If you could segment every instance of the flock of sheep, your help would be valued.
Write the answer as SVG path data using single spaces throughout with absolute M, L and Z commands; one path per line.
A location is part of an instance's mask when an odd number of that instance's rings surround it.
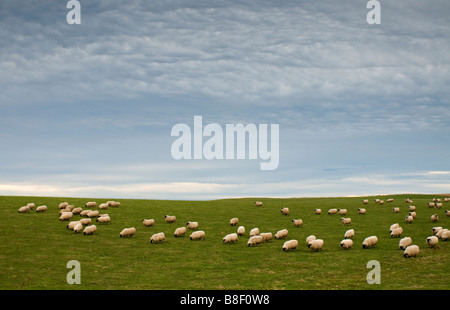
M 98 224 L 111 223 L 111 217 L 107 214 L 101 214 L 99 210 L 106 210 L 110 207 L 119 207 L 121 202 L 109 201 L 98 205 L 98 210 L 93 210 L 97 206 L 97 202 L 86 202 L 84 211 L 81 207 L 76 208 L 67 202 L 59 203 L 60 221 L 69 221 L 67 228 L 77 233 L 83 232 L 84 235 L 91 235 L 97 231 L 97 227 L 92 222 L 93 218 Z M 270 232 L 260 232 L 258 228 L 250 229 L 247 246 L 255 246 L 273 239 L 288 239 L 288 229 L 281 229 L 274 235 Z M 193 240 L 204 240 L 206 235 L 205 231 L 198 230 L 199 226 L 198 222 L 188 221 L 185 226 L 177 227 L 173 233 L 174 237 L 182 237 L 186 235 L 187 231 L 191 231 L 189 238 Z M 432 236 L 427 237 L 426 242 L 429 247 L 437 247 L 439 239 L 446 241 L 450 239 L 450 230 L 437 226 L 432 228 Z M 226 244 L 238 242 L 239 237 L 245 236 L 245 226 L 239 226 L 239 219 L 235 217 L 228 222 L 232 226 L 238 226 L 235 233 L 230 233 L 223 237 L 222 242 Z M 419 246 L 412 244 L 411 237 L 403 237 L 399 242 L 399 248 L 404 251 L 404 257 L 416 257 L 420 251 Z M 321 251 L 325 240 L 316 238 L 313 234 L 306 238 L 306 245 L 313 251 Z M 351 218 L 346 217 L 347 209 L 328 209 L 327 215 L 339 214 L 342 225 L 351 225 Z M 344 249 L 350 249 L 353 245 L 354 229 L 348 229 L 339 245 Z M 27 213 L 36 208 L 36 213 L 45 212 L 49 209 L 45 205 L 36 207 L 35 203 L 30 203 L 18 209 L 18 213 Z M 393 239 L 402 237 L 403 228 L 396 222 L 389 227 L 390 235 Z M 415 206 L 409 205 L 405 220 L 405 224 L 411 224 L 417 216 Z M 361 243 L 364 249 L 376 246 L 378 242 L 377 236 L 369 236 Z M 298 240 L 291 239 L 284 242 L 282 246 L 283 251 L 295 250 L 299 244 Z M 443 203 L 450 202 L 450 198 L 444 198 L 442 202 L 440 198 L 434 198 L 432 202 L 427 203 L 429 208 L 441 208 Z M 136 227 L 129 227 L 122 230 L 119 235 L 121 238 L 132 237 L 136 235 Z M 166 235 L 162 232 L 151 235 L 150 243 L 161 243 L 166 241 Z M 149 227 L 154 225 L 155 219 L 142 219 L 142 225 Z M 177 217 L 173 215 L 165 215 L 165 223 L 175 223 Z M 294 219 L 290 221 L 294 227 L 301 227 L 303 223 L 302 219 Z M 393 202 L 392 198 L 386 200 L 374 199 L 375 203 L 381 204 Z M 284 216 L 290 215 L 289 208 L 283 207 L 280 212 Z M 436 223 L 440 218 L 434 213 L 431 217 L 431 222 Z M 358 214 L 366 214 L 366 208 L 358 208 Z M 323 213 L 321 209 L 316 208 L 313 212 L 317 215 Z M 405 202 L 409 204 L 413 203 L 412 199 L 406 198 Z M 392 212 L 396 213 L 400 211 L 398 207 L 394 207 Z M 262 206 L 263 202 L 257 201 L 254 206 Z M 364 205 L 369 203 L 368 199 L 361 200 Z M 450 211 L 445 209 L 445 215 L 450 217 Z M 79 215 L 80 219 L 72 220 L 74 215 Z

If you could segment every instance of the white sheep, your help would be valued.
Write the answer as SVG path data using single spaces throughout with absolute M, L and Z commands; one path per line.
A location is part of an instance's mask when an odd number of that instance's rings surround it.
M 350 239 L 344 239 L 340 242 L 340 246 L 345 249 L 348 249 L 352 247 L 353 243 L 354 242 Z
M 288 251 L 296 249 L 298 246 L 298 241 L 294 239 L 284 242 L 284 243 L 282 247 L 283 251 Z
M 142 221 L 143 225 L 147 227 L 152 226 L 154 225 L 155 221 L 154 219 L 143 219 Z
M 444 229 L 440 232 L 442 232 L 441 235 L 441 239 L 445 241 L 449 240 L 450 238 L 450 230 L 446 229 Z
M 440 209 L 443 205 L 444 204 L 439 202 L 435 204 L 436 208 L 439 208 Z
M 378 204 L 383 205 L 384 205 L 385 201 L 384 203 L 384 200 L 379 200 Z
M 286 238 L 288 234 L 288 230 L 287 229 L 283 229 L 278 231 L 277 232 L 275 235 L 275 239 L 279 239 Z
M 102 210 L 110 208 L 108 207 L 110 206 L 106 203 L 101 203 L 103 204 L 100 204 L 98 208 Z
M 312 250 L 314 251 L 318 251 L 322 249 L 324 242 L 322 239 L 315 239 L 317 240 L 313 240 L 308 243 L 308 247 Z
M 196 231 L 191 234 L 190 236 L 190 240 L 204 240 L 205 238 L 205 232 L 201 230 L 200 231 Z
M 258 228 L 254 228 L 250 230 L 250 237 L 257 235 L 259 235 L 259 230 Z
M 70 220 L 72 218 L 73 214 L 72 212 L 63 212 L 60 217 L 59 220 L 61 221 Z
M 73 230 L 76 224 L 77 226 L 77 224 L 82 222 L 79 221 L 72 221 L 68 223 L 66 227 L 70 230 Z
M 394 213 L 399 213 L 400 209 L 399 207 L 394 207 L 393 210 Z
M 303 225 L 303 223 L 302 219 L 294 219 L 291 221 L 295 227 L 299 227 Z
M 340 220 L 343 225 L 350 225 L 351 223 L 351 218 L 346 218 L 342 217 Z
M 404 255 L 402 255 L 406 258 L 415 257 L 418 255 L 419 251 L 419 247 L 416 245 L 409 245 L 404 251 Z
M 376 246 L 377 242 L 378 242 L 378 238 L 375 236 L 371 236 L 366 238 L 365 238 L 362 245 L 364 250 L 365 249 L 370 248 Z
M 118 207 L 120 206 L 120 202 L 113 201 L 110 201 L 106 203 L 111 207 Z
M 403 232 L 403 228 L 402 227 L 398 227 L 391 231 L 391 235 L 390 233 L 391 238 L 399 237 L 401 236 Z
M 444 232 L 448 231 L 448 229 L 441 229 L 437 231 L 436 236 L 441 239 L 442 239 L 442 234 L 443 236 Z
M 101 216 L 99 217 L 95 220 L 99 223 L 111 223 L 111 218 L 108 216 Z
M 409 224 L 413 222 L 414 218 L 410 215 L 409 215 L 405 217 L 405 222 Z
M 27 206 L 31 209 L 29 210 L 34 210 L 35 206 L 36 207 L 35 203 L 27 203 Z
M 59 209 L 64 209 L 70 204 L 67 202 L 62 202 L 64 203 L 60 203 L 58 206 Z
M 283 208 L 281 208 L 281 214 L 284 215 L 289 215 L 289 208 L 285 207 Z
M 67 205 L 65 209 L 69 211 L 72 211 L 74 209 L 74 205 Z
M 390 198 L 385 201 L 388 203 L 392 202 L 395 200 L 392 198 Z
M 92 201 L 91 202 L 87 202 L 85 205 L 86 208 L 95 208 L 97 205 L 97 203 Z
M 245 234 L 245 227 L 243 226 L 239 226 L 237 230 L 238 235 L 241 236 Z
M 364 204 L 368 204 L 369 202 L 369 200 L 367 199 L 363 199 L 362 202 Z
M 82 231 L 83 227 L 84 226 L 80 223 L 82 222 L 78 222 L 73 228 L 73 231 L 76 233 L 78 233 Z
M 341 215 L 346 215 L 347 213 L 347 209 L 338 209 L 338 214 Z
M 435 205 L 435 203 L 433 202 L 428 202 L 428 206 L 429 208 L 433 208 Z
M 92 220 L 91 222 L 91 218 L 82 218 L 84 219 L 80 219 L 80 222 L 83 224 L 81 225 L 86 225 L 91 224 Z
M 376 203 L 379 203 L 380 199 L 376 198 L 378 199 L 374 199 L 375 204 Z
M 73 214 L 76 215 L 74 214 L 79 214 L 83 211 L 81 207 L 76 207 L 78 208 L 74 208 L 72 211 Z
M 99 216 L 99 212 L 98 210 L 95 210 L 91 211 L 87 213 L 87 217 L 91 218 L 93 217 L 97 217 Z
M 400 238 L 399 245 L 399 249 L 403 250 L 407 247 L 412 244 L 412 240 L 411 237 L 405 237 L 401 239 Z
M 416 212 L 414 211 L 410 212 L 407 214 L 413 217 L 414 220 L 416 217 Z
M 433 226 L 432 231 L 435 236 L 439 231 L 443 229 L 443 227 L 434 227 Z
M 409 205 L 408 208 L 409 211 L 415 211 L 416 209 L 416 207 L 412 205 Z
M 438 237 L 434 236 L 430 236 L 428 237 L 427 237 L 426 241 L 428 245 L 428 247 L 437 247 L 438 241 Z
M 36 212 L 38 213 L 47 211 L 48 209 L 46 205 L 41 205 L 43 206 L 39 206 L 36 208 Z
M 179 227 L 175 229 L 174 234 L 175 237 L 180 237 L 185 236 L 187 228 L 183 226 L 181 227 Z
M 308 246 L 310 241 L 315 240 L 317 239 L 315 235 L 309 235 L 306 239 L 306 246 L 307 244 Z
M 233 243 L 238 241 L 238 237 L 237 233 L 229 233 L 231 234 L 227 234 L 223 239 L 223 243 Z
M 255 204 L 257 206 L 261 206 L 264 204 L 260 201 L 256 201 Z
M 366 214 L 366 209 L 364 208 L 358 208 L 358 214 Z
M 233 226 L 237 225 L 239 221 L 240 220 L 236 217 L 235 217 L 231 219 L 230 220 L 230 225 Z
M 450 210 L 445 210 L 444 213 L 448 216 L 450 216 Z
M 390 233 L 391 232 L 395 229 L 401 226 L 397 223 L 395 223 L 391 225 L 389 231 L 390 229 Z
M 407 203 L 413 203 L 413 202 L 410 198 L 406 198 L 405 201 Z
M 315 208 L 315 213 L 316 215 L 320 215 L 321 213 L 321 209 L 319 208 Z
M 136 229 L 133 227 L 129 227 L 131 228 L 125 228 L 120 232 L 120 236 L 121 238 L 124 237 L 130 237 L 135 236 L 136 232 Z
M 166 240 L 165 238 L 165 234 L 162 232 L 158 233 L 156 233 L 151 236 L 151 240 L 149 241 L 153 244 L 154 243 L 161 243 L 165 241 Z
M 165 221 L 168 223 L 172 223 L 176 221 L 176 216 L 165 215 Z
M 258 235 L 254 235 L 256 236 L 251 236 L 248 241 L 247 244 L 249 246 L 253 246 L 258 244 L 262 244 L 261 243 L 263 240 L 262 236 Z
M 191 222 L 189 220 L 186 224 L 187 228 L 191 230 L 198 229 L 198 222 Z
M 18 211 L 20 213 L 28 213 L 30 211 L 30 207 L 28 206 L 23 206 L 19 208 Z
M 92 234 L 96 232 L 97 228 L 95 225 L 89 225 L 91 226 L 87 226 L 84 230 L 83 233 L 84 235 L 88 235 Z
M 433 214 L 431 217 L 431 221 L 434 223 L 436 223 L 439 219 L 438 215 L 437 214 Z
M 90 210 L 83 210 L 78 214 L 83 217 L 87 216 L 88 213 L 92 211 L 93 210 L 88 209 Z
M 331 208 L 333 209 L 329 209 L 328 212 L 329 215 L 334 214 L 335 214 L 339 211 L 335 208 Z
M 355 233 L 354 229 L 349 229 L 351 230 L 347 230 L 344 235 L 344 239 L 351 239 L 353 238 Z
M 269 233 L 262 233 L 258 234 L 263 238 L 263 241 L 268 241 L 272 240 L 273 236 L 271 232 L 267 232 Z

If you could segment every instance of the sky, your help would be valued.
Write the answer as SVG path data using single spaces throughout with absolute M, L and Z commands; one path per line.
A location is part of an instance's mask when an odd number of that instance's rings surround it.
M 119 1 L 80 0 L 81 24 L 67 24 L 67 1 L 18 1 L 2 0 L 0 9 L 0 195 L 197 200 L 237 197 L 308 197 L 357 196 L 404 193 L 450 193 L 450 2 L 443 0 L 429 1 L 409 0 L 381 1 L 381 24 L 368 24 L 366 2 L 353 0 L 217 1 L 186 0 L 144 1 L 133 0 Z M 170 134 L 176 124 L 186 124 L 194 131 L 194 116 L 202 116 L 203 125 L 216 124 L 225 130 L 227 124 L 279 124 L 279 164 L 275 170 L 260 170 L 261 159 L 174 159 L 170 149 L 176 138 Z

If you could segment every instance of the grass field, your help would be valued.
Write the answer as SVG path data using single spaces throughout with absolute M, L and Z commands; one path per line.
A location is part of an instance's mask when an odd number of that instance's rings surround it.
M 364 206 L 361 201 L 364 197 L 345 198 L 245 199 L 231 199 L 208 201 L 179 201 L 77 198 L 20 197 L 0 196 L 0 289 L 7 290 L 28 289 L 100 289 L 227 290 L 369 289 L 385 290 L 408 289 L 450 290 L 450 241 L 439 240 L 439 248 L 427 248 L 426 239 L 435 225 L 450 229 L 450 218 L 444 214 L 444 209 L 450 209 L 450 201 L 440 209 L 427 207 L 427 202 L 438 196 L 422 195 L 394 195 L 378 197 L 383 199 L 394 198 L 394 202 L 380 205 L 374 203 L 375 196 L 369 197 L 370 203 Z M 67 222 L 59 221 L 58 203 L 66 201 L 77 207 L 94 200 L 99 204 L 108 200 L 121 201 L 121 206 L 100 212 L 111 214 L 112 224 L 97 224 L 97 233 L 89 236 L 74 233 L 66 228 Z M 406 259 L 398 248 L 399 238 L 390 238 L 389 225 L 399 223 L 404 229 L 403 236 L 408 236 L 421 248 L 418 257 Z M 248 233 L 252 227 L 258 227 L 261 232 L 275 232 L 286 227 L 290 233 L 286 240 L 275 240 L 253 247 L 247 247 Z M 187 221 L 199 221 L 199 229 L 206 232 L 206 240 L 195 241 L 189 240 L 189 231 L 185 237 L 176 238 L 172 235 L 176 227 L 185 226 Z M 228 223 L 232 217 L 239 217 L 239 225 L 246 226 L 246 235 L 234 244 L 222 244 L 223 236 L 237 230 Z M 68 285 L 66 279 L 69 270 L 66 265 L 69 260 L 78 260 L 81 266 L 81 284 Z M 381 284 L 368 284 L 366 278 L 368 271 L 366 265 L 369 260 L 378 260 L 381 266 Z M 46 213 L 17 213 L 18 208 L 30 202 L 49 206 Z M 324 240 L 322 251 L 312 252 L 303 241 L 311 233 Z M 327 215 L 329 208 L 346 208 L 352 221 L 351 226 L 343 226 L 339 220 L 341 215 Z M 345 231 L 351 228 L 355 229 L 354 246 L 346 251 L 339 246 Z M 408 205 L 404 200 L 407 196 L 413 199 L 417 214 L 415 221 L 411 224 L 404 223 Z M 379 241 L 375 248 L 362 249 L 363 238 L 377 234 Z M 282 252 L 282 244 L 289 239 L 297 239 L 300 247 L 290 252 Z M 160 244 L 150 244 L 150 236 L 158 232 L 165 232 L 167 242 Z M 119 238 L 121 229 L 132 226 L 137 228 L 136 236 L 131 238 Z M 144 227 L 140 221 L 145 218 L 153 218 L 157 222 L 151 227 Z M 178 222 L 170 224 L 164 222 L 165 214 L 176 215 Z M 295 218 L 302 218 L 304 225 L 298 228 L 293 227 L 291 220 Z M 291 215 L 283 216 L 280 212 L 281 207 L 288 207 Z M 431 223 L 430 216 L 436 212 L 439 217 L 438 223 Z M 358 215 L 359 207 L 367 208 L 367 215 Z M 314 215 L 314 208 L 322 208 L 322 215 Z M 260 199 L 264 204 L 260 208 L 253 204 Z M 401 207 L 398 214 L 392 212 L 392 207 Z

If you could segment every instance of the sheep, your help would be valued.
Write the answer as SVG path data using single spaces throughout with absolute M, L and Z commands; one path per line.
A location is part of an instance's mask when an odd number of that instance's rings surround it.
M 410 212 L 407 214 L 413 217 L 414 220 L 416 217 L 416 212 L 414 211 Z
M 310 245 L 309 244 L 310 241 L 315 240 L 317 239 L 315 235 L 311 235 L 307 237 L 306 240 L 306 245 Z
M 445 210 L 445 212 L 444 213 L 448 216 L 450 216 L 450 210 Z
M 103 204 L 100 204 L 98 208 L 102 210 L 110 208 L 108 207 L 110 206 L 106 203 L 101 203 Z
M 350 239 L 344 239 L 340 242 L 340 246 L 345 249 L 348 249 L 352 247 L 353 243 L 354 242 Z
M 254 228 L 250 230 L 250 237 L 257 235 L 259 235 L 259 230 L 258 228 Z
M 286 238 L 288 234 L 288 230 L 286 229 L 281 229 L 283 230 L 279 230 L 275 235 L 275 239 L 279 239 Z
M 374 199 L 375 204 L 376 203 L 379 203 L 380 199 L 376 198 L 378 199 Z
M 108 206 L 113 207 L 118 207 L 120 206 L 120 202 L 113 201 L 109 201 L 108 203 L 107 201 Z
M 86 208 L 95 208 L 97 205 L 97 203 L 92 201 L 91 202 L 87 202 L 85 205 Z
M 281 208 L 281 214 L 284 215 L 289 215 L 289 208 L 285 207 L 283 208 Z
M 401 227 L 397 227 L 399 228 L 394 228 L 396 229 L 392 230 L 390 234 L 391 238 L 400 237 L 403 232 L 403 228 Z
M 237 233 L 229 233 L 231 234 L 227 234 L 223 239 L 223 243 L 233 243 L 238 241 L 238 237 Z
M 70 220 L 72 218 L 73 214 L 72 212 L 63 212 L 60 217 L 59 220 L 61 221 Z
M 448 241 L 446 240 L 450 239 L 450 230 L 446 229 L 443 229 L 441 235 L 441 239 L 445 241 Z
M 434 236 L 430 236 L 428 237 L 427 237 L 426 241 L 428 245 L 428 247 L 437 247 L 438 241 L 438 237 Z
M 408 246 L 412 244 L 412 240 L 411 237 L 405 237 L 401 239 L 400 238 L 399 245 L 399 249 L 401 250 L 405 250 Z
M 256 201 L 255 204 L 255 206 L 261 206 L 264 204 L 260 201 Z
M 408 208 L 409 212 L 410 210 L 411 212 L 416 210 L 416 207 L 412 205 L 409 205 Z
M 263 241 L 268 241 L 272 240 L 273 236 L 271 232 L 267 232 L 269 233 L 262 233 L 258 234 L 263 238 Z
M 366 214 L 366 209 L 364 208 L 358 208 L 358 214 Z
M 450 200 L 450 198 L 445 198 L 444 197 L 443 202 L 449 202 Z
M 88 226 L 84 229 L 83 234 L 85 235 L 89 235 L 95 233 L 97 229 L 96 225 L 91 225 L 89 226 Z
M 230 225 L 233 226 L 237 225 L 239 221 L 240 220 L 236 217 L 235 217 L 231 219 L 230 220 Z
M 315 239 L 317 240 L 313 240 L 308 243 L 308 247 L 313 251 L 318 251 L 322 249 L 324 242 L 322 239 Z
M 409 224 L 413 222 L 414 218 L 410 215 L 409 215 L 405 217 L 405 222 Z
M 438 215 L 437 214 L 433 214 L 431 217 L 431 221 L 434 223 L 436 223 L 439 219 Z
M 391 225 L 389 229 L 391 233 L 394 229 L 395 229 L 400 227 L 401 226 L 397 223 L 395 223 Z
M 418 255 L 419 251 L 419 247 L 416 245 L 409 245 L 404 251 L 404 255 L 402 255 L 406 258 L 415 257 Z
M 400 209 L 399 207 L 394 207 L 393 210 L 394 213 L 399 213 Z
M 368 204 L 369 202 L 369 200 L 367 199 L 363 199 L 362 202 L 364 204 Z
M 27 203 L 27 206 L 31 209 L 29 210 L 34 210 L 35 206 L 36 207 L 35 203 Z
M 263 241 L 263 237 L 259 235 L 254 235 L 256 236 L 251 236 L 248 241 L 247 244 L 249 246 L 253 246 L 259 244 Z
M 315 213 L 316 215 L 320 215 L 321 213 L 321 209 L 319 208 L 315 208 Z
M 340 220 L 343 225 L 350 225 L 351 223 L 351 218 L 346 218 L 342 217 Z
M 440 208 L 439 209 L 443 206 L 443 204 L 439 202 L 435 204 L 436 208 Z
M 410 198 L 406 198 L 405 201 L 407 203 L 413 203 L 413 202 Z
M 296 249 L 298 246 L 298 241 L 294 239 L 284 242 L 284 243 L 282 247 L 283 251 L 288 251 Z
M 28 213 L 30 210 L 29 206 L 23 206 L 19 208 L 18 211 L 20 213 Z
M 125 228 L 120 232 L 120 236 L 121 238 L 124 237 L 130 237 L 135 236 L 136 232 L 136 229 L 133 227 L 129 228 Z
M 205 232 L 200 230 L 201 231 L 196 231 L 191 234 L 190 236 L 190 240 L 204 240 L 205 238 Z
M 383 205 L 384 205 L 384 200 L 379 200 L 378 204 Z
M 346 215 L 347 211 L 347 209 L 338 209 L 339 216 L 340 215 Z
M 245 234 L 245 227 L 243 226 L 239 226 L 237 230 L 238 235 L 241 236 Z
M 185 236 L 186 230 L 187 230 L 186 227 L 182 226 L 183 227 L 179 227 L 175 229 L 174 234 L 175 237 L 180 237 Z
M 441 230 L 444 228 L 442 227 L 433 227 L 432 229 L 432 233 L 435 235 Z
M 97 210 L 93 210 L 95 211 L 91 211 L 87 213 L 87 217 L 91 218 L 94 217 L 98 217 L 99 215 L 99 211 Z
M 354 229 L 349 229 L 351 230 L 347 230 L 344 235 L 344 239 L 349 239 L 353 238 L 355 233 Z
M 378 242 L 378 238 L 375 236 L 372 236 L 365 238 L 362 244 L 363 249 L 367 249 L 376 246 L 377 242 Z
M 428 206 L 429 208 L 433 208 L 435 205 L 435 203 L 433 202 L 428 202 Z
M 392 198 L 390 198 L 385 201 L 388 203 L 390 203 L 394 201 L 394 199 Z
M 188 221 L 186 224 L 187 228 L 191 230 L 198 229 L 198 222 L 192 222 Z
M 165 215 L 165 221 L 168 223 L 172 223 L 176 221 L 176 216 Z
M 43 205 L 42 206 L 38 206 L 36 209 L 37 214 L 38 213 L 47 211 L 48 207 L 47 209 L 47 206 Z
M 329 215 L 336 214 L 337 213 L 337 209 L 335 208 L 331 209 L 329 209 L 328 212 Z
M 65 209 L 69 211 L 71 211 L 75 208 L 74 205 L 67 205 Z
M 92 211 L 93 210 L 88 209 L 90 210 L 84 210 L 79 213 L 79 215 L 83 217 L 87 216 L 88 213 Z
M 64 209 L 70 204 L 67 202 L 62 202 L 64 203 L 60 203 L 58 206 L 59 209 Z
M 84 219 L 80 219 L 80 222 L 84 225 L 86 225 L 91 224 L 92 220 L 91 222 L 91 218 L 82 218 Z
M 291 221 L 295 227 L 299 227 L 303 225 L 303 223 L 302 219 L 294 219 Z
M 68 223 L 66 227 L 70 230 L 73 230 L 75 226 L 79 223 L 82 223 L 79 221 L 72 221 Z
M 439 198 L 433 198 L 433 202 L 437 203 L 441 202 L 441 199 Z
M 72 211 L 73 214 L 80 214 L 82 212 L 82 208 L 80 207 L 76 207 L 78 208 L 74 208 Z
M 165 241 L 166 241 L 165 236 L 166 235 L 162 232 L 158 233 L 156 233 L 152 235 L 150 241 L 152 244 L 157 243 L 161 243 Z
M 436 236 L 441 239 L 442 239 L 442 235 L 443 235 L 445 231 L 448 231 L 448 229 L 439 229 L 441 230 L 437 231 Z
M 96 221 L 96 222 L 101 223 L 111 223 L 111 218 L 108 216 L 101 216 L 97 218 Z
M 148 227 L 154 225 L 155 221 L 154 219 L 143 219 L 142 222 L 144 226 Z
M 70 209 L 66 207 L 65 209 L 60 209 L 59 213 L 60 215 L 64 212 L 72 212 L 71 209 Z
M 82 231 L 83 227 L 84 226 L 80 223 L 82 222 L 78 222 L 73 228 L 73 231 L 76 233 L 78 233 Z

